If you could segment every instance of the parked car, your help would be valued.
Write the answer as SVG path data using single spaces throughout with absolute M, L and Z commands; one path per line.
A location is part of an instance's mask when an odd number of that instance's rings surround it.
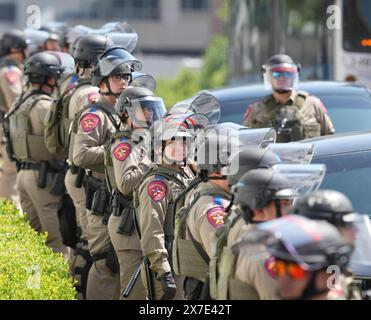
M 335 127 L 337 133 L 361 130 L 371 130 L 371 91 L 362 85 L 351 83 L 328 81 L 309 81 L 300 83 L 300 89 L 308 92 L 320 98 L 326 107 Z M 234 122 L 242 125 L 244 113 L 249 105 L 267 95 L 268 93 L 265 89 L 263 84 L 252 85 L 209 91 L 212 94 L 216 96 L 221 105 L 221 122 Z
M 371 131 L 364 131 L 362 132 L 354 132 L 338 134 L 303 140 L 302 142 L 310 143 L 314 143 L 314 155 L 311 163 L 321 163 L 326 164 L 327 169 L 326 174 L 320 189 L 334 189 L 345 193 L 351 200 L 356 210 L 361 213 L 368 214 L 371 218 Z
M 349 197 L 356 211 L 368 215 L 371 219 L 371 131 L 365 131 L 361 132 L 356 132 L 337 134 L 304 140 L 300 142 L 314 143 L 314 155 L 311 163 L 318 163 L 325 164 L 327 168 L 325 176 L 320 189 L 333 189 L 344 193 Z M 362 279 L 364 288 L 371 289 L 371 242 L 368 241 L 357 239 L 359 244 L 350 264 L 351 268 L 357 279 Z M 369 239 L 371 240 L 371 225 L 370 221 L 366 221 L 367 225 L 362 226 L 363 229 L 368 229 Z

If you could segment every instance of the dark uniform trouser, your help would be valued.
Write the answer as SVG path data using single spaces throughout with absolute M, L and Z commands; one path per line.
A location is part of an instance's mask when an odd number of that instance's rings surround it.
M 135 300 L 145 300 L 146 296 L 146 291 L 140 278 L 139 277 L 137 281 L 130 294 L 128 298 L 123 298 L 122 293 L 127 286 L 130 279 L 134 272 L 142 261 L 142 250 L 136 250 L 122 249 L 123 247 L 121 241 L 128 237 L 135 237 L 135 234 L 128 236 L 119 234 L 116 232 L 120 224 L 121 220 L 121 216 L 117 216 L 111 215 L 108 224 L 108 228 L 112 244 L 114 248 L 119 261 L 120 269 L 120 284 L 121 290 L 120 299 Z
M 95 261 L 89 271 L 87 287 L 87 300 L 118 300 L 120 296 L 120 282 L 119 273 L 114 274 L 106 265 L 106 259 L 99 259 L 101 260 Z M 88 224 L 87 233 L 89 250 L 92 256 L 100 255 L 108 251 L 111 244 L 107 226 L 102 223 L 102 216 L 91 214 L 88 210 L 87 214 L 88 218 Z
M 57 208 L 61 197 L 51 194 L 49 190 L 51 183 L 51 176 L 48 172 L 47 183 L 46 188 L 40 189 L 37 184 L 38 176 L 38 171 L 34 170 L 20 170 L 17 175 L 17 186 L 19 191 L 20 201 L 22 209 L 26 214 L 26 217 L 32 227 L 38 232 L 49 232 L 45 243 L 55 252 L 60 252 L 67 253 L 67 248 L 63 244 L 59 228 L 59 223 L 57 213 Z
M 80 300 L 86 298 L 86 293 L 87 279 L 91 264 L 91 258 L 88 250 L 87 239 L 87 223 L 86 196 L 84 187 L 78 188 L 75 186 L 76 176 L 72 174 L 70 169 L 68 169 L 65 179 L 65 185 L 68 193 L 73 201 L 76 211 L 76 222 L 81 231 L 80 241 L 78 244 L 70 265 L 70 274 L 77 283 L 75 286 L 77 290 L 77 299 Z

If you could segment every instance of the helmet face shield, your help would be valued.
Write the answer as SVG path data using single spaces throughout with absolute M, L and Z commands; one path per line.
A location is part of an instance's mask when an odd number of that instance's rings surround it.
M 323 180 L 326 170 L 326 166 L 322 164 L 309 164 L 305 165 L 297 164 L 276 164 L 272 168 L 286 177 L 290 182 L 290 188 L 295 190 L 298 196 L 302 196 L 318 190 Z
M 60 60 L 61 64 L 62 72 L 62 76 L 66 76 L 74 72 L 75 68 L 75 61 L 73 57 L 70 54 L 58 51 L 44 51 L 46 52 L 56 56 Z
M 122 48 L 113 48 L 104 53 L 99 59 L 98 63 L 101 76 L 106 77 L 113 73 L 115 70 L 120 69 L 120 73 L 132 73 L 132 71 L 138 71 L 142 68 L 142 64 L 132 55 L 129 52 Z
M 146 88 L 154 92 L 156 91 L 157 84 L 156 81 L 151 75 L 145 74 L 138 72 L 133 72 L 132 75 L 132 82 L 130 83 L 130 87 L 131 86 Z
M 218 123 L 220 116 L 220 105 L 218 100 L 211 94 L 202 93 L 193 100 L 194 101 L 188 102 L 190 101 L 181 101 L 176 104 L 169 110 L 168 114 L 192 114 L 197 113 L 204 114 L 209 120 L 210 124 L 214 124 Z
M 39 30 L 28 28 L 24 30 L 26 41 L 28 44 L 28 52 L 30 56 L 34 53 L 38 52 L 45 42 L 49 37 L 49 32 L 43 30 Z
M 286 63 L 281 64 L 268 66 L 267 65 L 264 75 L 264 79 L 265 89 L 269 91 L 290 91 L 298 88 L 299 84 L 299 73 L 297 65 Z
M 173 145 L 172 148 L 176 147 L 180 147 L 179 151 L 172 149 L 171 152 L 167 151 L 164 155 L 168 162 L 171 161 L 178 161 L 180 160 L 168 158 L 172 153 L 177 159 L 180 154 L 184 153 L 183 146 L 186 146 L 187 150 L 187 157 L 188 157 L 194 138 L 199 130 L 203 130 L 209 123 L 207 117 L 202 114 L 195 114 L 191 115 L 183 114 L 177 114 L 175 115 L 171 115 L 165 118 L 158 120 L 154 123 L 154 147 L 156 151 L 156 146 L 162 146 L 164 141 L 166 145 Z M 157 163 L 163 159 L 157 159 Z
M 353 219 L 353 224 L 356 230 L 355 237 L 355 249 L 350 261 L 350 268 L 356 277 L 371 278 L 371 252 L 370 248 L 371 238 L 371 223 L 369 217 L 366 215 L 358 215 L 358 219 Z
M 137 44 L 138 38 L 138 34 L 134 32 L 132 33 L 111 32 L 106 34 L 106 35 L 111 42 L 112 42 L 113 46 L 119 46 L 124 48 L 129 52 L 133 52 Z
M 154 122 L 160 119 L 165 115 L 166 111 L 163 100 L 159 97 L 148 96 L 137 99 L 130 100 L 131 106 L 130 108 L 127 108 L 127 111 L 131 120 L 133 123 L 134 127 L 141 128 L 150 128 Z
M 314 144 L 292 143 L 277 143 L 273 144 L 268 144 L 267 149 L 273 152 L 278 155 L 281 160 L 283 164 L 309 164 L 313 158 L 314 152 Z

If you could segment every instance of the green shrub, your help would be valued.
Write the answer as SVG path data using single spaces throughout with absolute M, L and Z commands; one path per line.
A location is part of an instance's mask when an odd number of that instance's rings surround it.
M 72 284 L 72 280 L 68 278 L 68 263 L 63 259 L 63 255 L 54 253 L 45 243 L 46 238 L 46 234 L 41 235 L 36 233 L 25 219 L 11 202 L 1 199 L 0 202 L 0 300 L 70 300 L 75 299 L 76 292 Z

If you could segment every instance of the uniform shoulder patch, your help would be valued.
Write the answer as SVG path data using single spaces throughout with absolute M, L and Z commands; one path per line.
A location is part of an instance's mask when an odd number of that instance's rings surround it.
M 207 218 L 210 224 L 215 228 L 217 228 L 223 225 L 224 225 L 224 220 L 227 215 L 224 208 L 225 207 L 219 206 L 211 208 L 207 212 Z
M 93 113 L 86 113 L 82 118 L 80 122 L 81 124 L 82 130 L 86 133 L 88 133 L 95 129 L 99 124 L 100 122 L 100 117 Z
M 277 279 L 276 272 L 274 264 L 275 258 L 272 256 L 265 260 L 264 265 L 265 269 L 270 276 L 274 279 Z
M 13 85 L 14 84 L 19 81 L 20 77 L 18 73 L 14 70 L 10 69 L 4 73 L 4 76 L 7 82 Z
M 150 198 L 156 202 L 158 202 L 164 199 L 167 193 L 167 185 L 162 181 L 158 180 L 154 180 L 149 183 L 147 191 Z
M 114 148 L 113 153 L 115 158 L 120 161 L 124 161 L 130 154 L 132 149 L 130 143 L 126 142 L 121 142 Z
M 89 93 L 87 96 L 87 99 L 88 103 L 92 103 L 97 101 L 100 97 L 100 96 L 99 92 L 91 92 L 93 93 Z

